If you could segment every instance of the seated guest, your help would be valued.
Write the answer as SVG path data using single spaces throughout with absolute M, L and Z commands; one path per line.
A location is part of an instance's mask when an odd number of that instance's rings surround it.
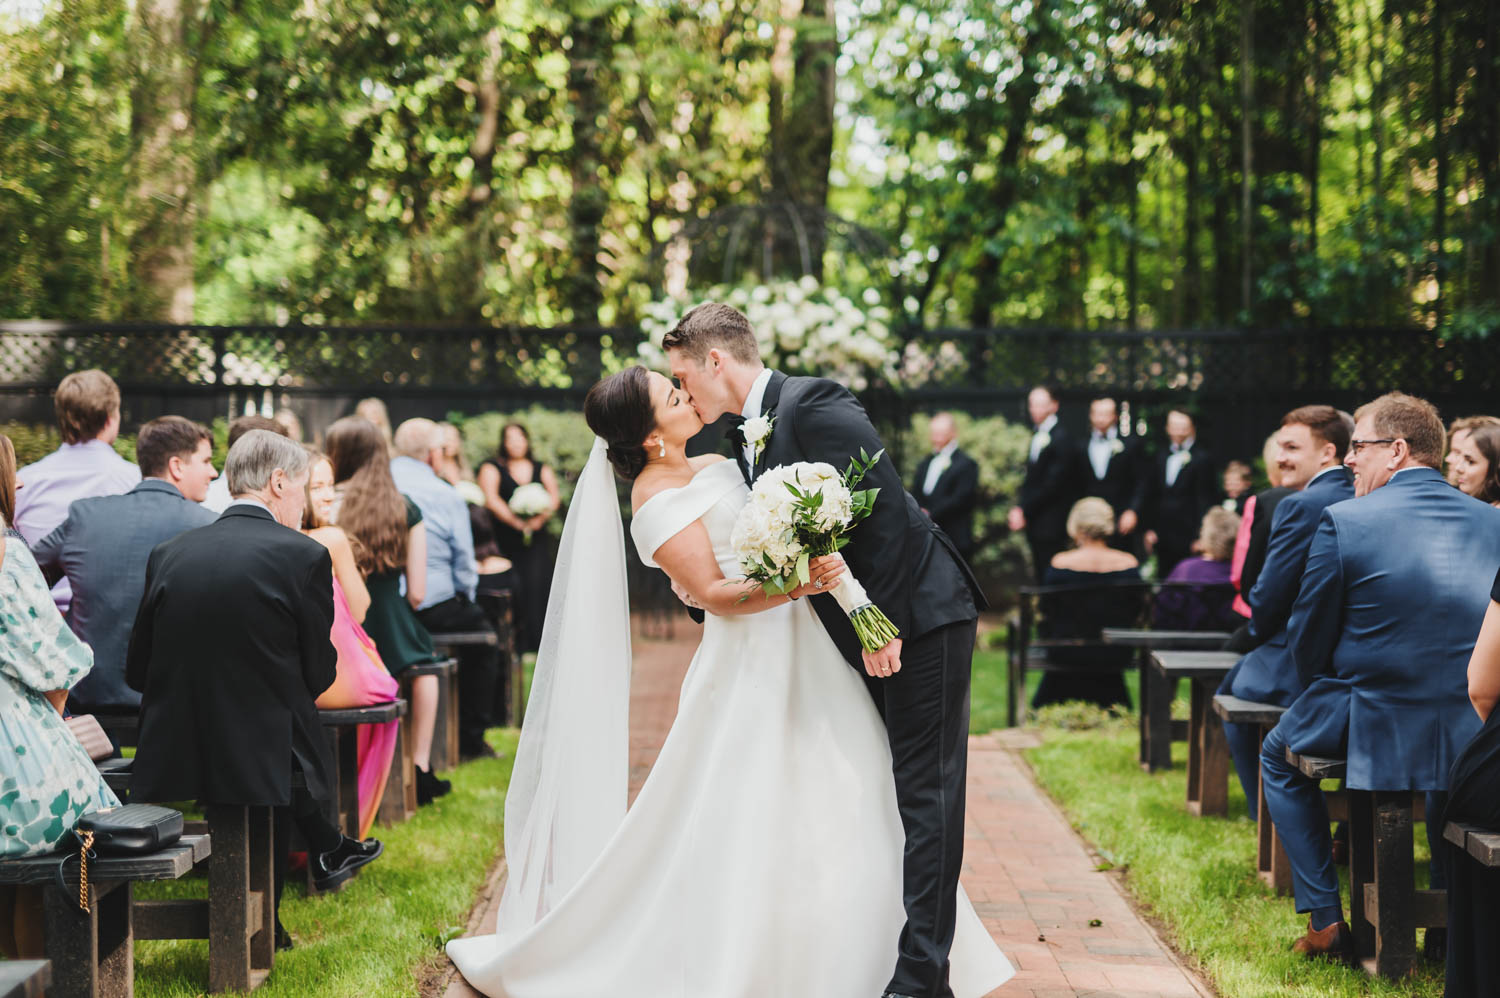
M 1285 416 L 1278 438 L 1276 465 L 1284 486 L 1296 489 L 1277 505 L 1269 536 L 1264 564 L 1248 597 L 1252 617 L 1249 625 L 1255 645 L 1225 678 L 1219 691 L 1250 701 L 1288 707 L 1304 688 L 1289 644 L 1288 621 L 1302 581 L 1310 547 L 1324 509 L 1355 495 L 1353 476 L 1343 462 L 1348 451 L 1351 429 L 1340 412 L 1331 407 L 1312 405 L 1293 410 Z M 1225 723 L 1225 731 L 1252 817 L 1256 816 L 1259 729 L 1255 726 Z
M 1320 787 L 1287 761 L 1285 752 L 1347 758 L 1346 785 L 1353 790 L 1427 793 L 1426 822 L 1433 857 L 1441 857 L 1448 776 L 1456 757 L 1481 727 L 1470 704 L 1466 671 L 1488 603 L 1486 595 L 1500 562 L 1500 512 L 1452 489 L 1439 471 L 1445 434 L 1436 410 L 1423 400 L 1392 392 L 1359 409 L 1346 463 L 1354 470 L 1357 500 L 1336 503 L 1323 510 L 1287 626 L 1287 647 L 1304 690 L 1265 739 L 1260 758 L 1265 800 L 1291 864 L 1297 911 L 1310 913 L 1308 931 L 1293 947 L 1298 953 L 1353 961 L 1353 940 L 1342 915 L 1339 880 L 1333 864 L 1327 809 Z M 1446 887 L 1445 863 L 1434 863 L 1431 884 L 1437 890 Z
M 356 563 L 352 545 L 344 531 L 330 522 L 336 498 L 331 462 L 321 453 L 311 452 L 306 505 L 301 525 L 304 533 L 328 549 L 333 565 L 334 618 L 330 640 L 337 653 L 335 681 L 315 700 L 319 709 L 347 709 L 391 702 L 399 698 L 399 685 L 385 668 L 372 641 L 362 627 L 371 599 Z M 379 724 L 359 725 L 357 757 L 360 838 L 367 836 L 378 812 L 397 745 L 399 719 Z
M 147 560 L 155 546 L 181 533 L 211 523 L 215 516 L 199 505 L 216 473 L 211 462 L 212 438 L 208 428 L 178 416 L 165 416 L 142 425 L 137 438 L 137 462 L 143 477 L 141 483 L 125 494 L 75 500 L 65 521 L 33 547 L 37 561 L 49 579 L 67 577 L 73 595 L 66 617 L 74 633 L 94 650 L 94 670 L 75 687 L 70 697 L 75 713 L 88 713 L 101 708 L 137 708 L 141 697 L 125 683 L 125 664 L 130 631 L 144 589 Z
M 54 404 L 63 444 L 50 455 L 18 471 L 27 487 L 18 495 L 14 527 L 30 545 L 38 543 L 66 519 L 71 502 L 86 497 L 123 494 L 139 483 L 141 476 L 137 466 L 115 454 L 112 446 L 118 435 L 121 421 L 120 394 L 115 382 L 101 370 L 87 370 L 67 375 L 54 393 Z M 58 609 L 67 612 L 71 594 L 67 580 L 59 580 L 52 591 Z
M 1447 478 L 1450 484 L 1458 486 L 1456 467 L 1458 459 L 1457 448 L 1462 441 L 1477 428 L 1483 426 L 1500 426 L 1500 417 L 1481 415 L 1460 418 L 1454 421 L 1448 429 L 1447 448 L 1445 463 Z
M 1248 620 L 1252 613 L 1244 598 L 1252 588 L 1263 562 L 1272 517 L 1276 503 L 1294 490 L 1283 487 L 1280 472 L 1276 465 L 1278 431 L 1267 438 L 1263 447 L 1263 457 L 1270 488 L 1248 498 L 1242 516 L 1231 567 L 1231 581 L 1237 590 L 1233 608 L 1245 621 L 1226 645 L 1226 650 L 1245 652 L 1254 646 L 1248 639 Z
M 1071 638 L 1097 639 L 1102 627 L 1129 627 L 1138 625 L 1143 595 L 1137 559 L 1133 555 L 1110 547 L 1107 542 L 1114 529 L 1115 515 L 1107 503 L 1095 497 L 1077 501 L 1067 516 L 1066 531 L 1077 546 L 1054 556 L 1043 580 L 1045 586 L 1077 587 L 1075 591 L 1046 594 L 1042 599 L 1038 632 L 1044 639 Z M 1047 653 L 1050 661 L 1079 667 L 1077 671 L 1044 673 L 1032 700 L 1033 709 L 1052 703 L 1080 700 L 1106 707 L 1131 704 L 1121 671 L 1133 659 L 1130 649 L 1093 650 L 1054 648 Z
M 365 419 L 375 425 L 381 436 L 389 449 L 393 439 L 392 426 L 385 403 L 380 398 L 370 397 L 361 400 L 357 403 L 354 412 L 355 416 Z
M 1211 508 L 1204 516 L 1198 538 L 1199 556 L 1185 559 L 1174 568 L 1157 598 L 1153 610 L 1153 627 L 1164 630 L 1226 630 L 1235 626 L 1232 605 L 1233 591 L 1229 581 L 1230 561 L 1240 521 L 1239 516 L 1223 508 Z
M 1252 496 L 1252 469 L 1242 461 L 1235 460 L 1227 463 L 1223 473 L 1223 490 L 1226 497 L 1221 505 L 1225 509 L 1242 516 L 1247 502 Z
M 1500 712 L 1495 709 L 1500 699 L 1500 573 L 1497 576 L 1468 668 L 1469 698 L 1483 726 L 1458 756 L 1451 771 L 1446 820 L 1500 832 Z M 1495 946 L 1495 927 L 1500 924 L 1500 870 L 1476 864 L 1462 847 L 1444 841 L 1449 873 L 1445 998 L 1479 998 L 1500 993 L 1500 949 Z M 1428 929 L 1428 950 L 1437 931 Z
M 950 413 L 937 413 L 930 421 L 929 434 L 933 452 L 919 463 L 912 482 L 912 493 L 921 507 L 950 540 L 963 558 L 969 561 L 973 554 L 973 513 L 978 499 L 979 467 L 971 457 L 958 447 L 956 422 Z
M 411 666 L 440 661 L 428 632 L 414 613 L 425 597 L 427 567 L 425 527 L 419 506 L 399 492 L 391 475 L 388 445 L 376 425 L 361 417 L 346 417 L 333 423 L 324 438 L 338 493 L 338 524 L 355 544 L 356 561 L 369 593 L 370 603 L 363 626 L 375 644 L 384 666 L 397 680 Z M 411 682 L 411 728 L 419 804 L 426 804 L 450 791 L 452 785 L 431 773 L 431 748 L 434 736 L 439 692 L 437 676 L 418 676 Z
M 0 757 L 6 761 L 0 769 L 0 860 L 49 853 L 67 838 L 80 816 L 119 803 L 59 713 L 64 695 L 92 666 L 91 650 L 68 630 L 27 547 L 13 528 L 18 484 L 14 449 L 9 438 L 0 434 L 0 517 L 6 532 L 0 543 Z M 43 957 L 41 888 L 0 885 L 0 953 L 10 959 Z
M 227 449 L 231 449 L 245 433 L 253 429 L 264 430 L 286 436 L 285 426 L 278 421 L 257 415 L 248 415 L 236 418 L 229 423 L 227 437 Z M 206 495 L 201 501 L 201 506 L 215 514 L 223 513 L 232 500 L 229 490 L 227 476 L 221 475 L 210 484 Z
M 434 468 L 443 461 L 441 435 L 435 422 L 425 419 L 411 419 L 400 424 L 393 439 L 397 455 L 391 462 L 391 474 L 399 490 L 419 507 L 425 529 L 426 567 L 425 597 L 416 605 L 418 617 L 430 633 L 494 632 L 486 615 L 474 602 L 477 574 L 467 505 L 450 484 L 438 477 Z M 459 649 L 460 755 L 474 757 L 494 755 L 484 741 L 485 730 L 494 725 L 493 704 L 502 701 L 495 688 L 502 681 L 498 645 L 467 645 Z
M 320 890 L 334 887 L 381 853 L 379 841 L 350 839 L 326 820 L 321 803 L 335 797 L 334 772 L 314 701 L 335 679 L 336 652 L 328 639 L 334 619 L 331 559 L 327 549 L 300 533 L 309 461 L 302 447 L 269 431 L 252 430 L 227 455 L 225 471 L 235 501 L 216 521 L 159 545 L 152 554 L 128 652 L 126 681 L 142 694 L 139 741 L 131 781 L 131 799 L 145 802 L 198 800 L 207 805 L 247 805 L 276 807 L 276 902 L 278 908 L 292 821 L 306 838 L 315 883 Z M 277 946 L 291 945 L 277 919 Z M 294 789 L 292 775 L 300 770 L 307 787 Z
M 1449 453 L 1451 481 L 1463 492 L 1493 506 L 1500 505 L 1500 425 L 1485 425 L 1474 426 L 1470 432 L 1458 435 Z

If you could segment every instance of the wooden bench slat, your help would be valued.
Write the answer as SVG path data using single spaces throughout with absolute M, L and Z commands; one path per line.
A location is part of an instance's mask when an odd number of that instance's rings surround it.
M 1233 723 L 1275 725 L 1287 708 L 1275 705 L 1244 700 L 1229 694 L 1216 694 L 1213 699 L 1213 710 L 1220 718 Z
M 133 907 L 134 930 L 137 939 L 161 940 L 180 939 L 209 939 L 209 902 L 205 899 L 177 899 L 173 900 L 135 900 Z
M 15 961 L 0 961 L 0 998 L 40 998 L 52 982 L 51 963 L 46 960 L 17 960 Z
M 1346 760 L 1325 758 L 1307 755 L 1298 755 L 1288 745 L 1285 755 L 1288 762 L 1296 766 L 1305 775 L 1315 780 L 1340 779 L 1346 775 Z
M 319 710 L 319 718 L 324 727 L 328 727 L 389 722 L 397 719 L 405 713 L 405 700 L 397 700 L 392 702 L 355 708 Z
M 89 880 L 100 882 L 162 880 L 177 879 L 184 875 L 200 860 L 211 854 L 210 838 L 205 835 L 194 836 L 184 835 L 177 843 L 152 853 L 132 856 L 100 856 L 89 863 Z M 59 852 L 44 855 L 0 862 L 0 884 L 42 884 L 54 881 L 59 862 L 69 853 Z M 76 874 L 76 866 L 70 864 L 69 871 Z
M 452 647 L 481 645 L 498 646 L 500 640 L 493 630 L 484 631 L 439 633 L 435 633 L 431 635 L 434 645 Z
M 1447 896 L 1444 890 L 1423 889 L 1414 891 L 1411 919 L 1402 919 L 1419 928 L 1446 928 Z M 1377 885 L 1372 882 L 1363 884 L 1363 905 L 1365 919 L 1379 932 Z
M 1230 636 L 1229 632 L 1217 631 L 1179 631 L 1124 628 L 1105 628 L 1101 630 L 1102 643 L 1114 646 L 1166 650 L 1186 650 L 1219 651 Z
M 414 677 L 429 675 L 434 675 L 442 677 L 449 675 L 457 668 L 457 659 L 450 658 L 439 662 L 413 664 L 403 671 L 403 678 L 407 676 Z
M 1232 652 L 1216 651 L 1152 651 L 1149 656 L 1154 669 L 1169 680 L 1184 678 L 1221 678 L 1229 672 L 1241 657 Z

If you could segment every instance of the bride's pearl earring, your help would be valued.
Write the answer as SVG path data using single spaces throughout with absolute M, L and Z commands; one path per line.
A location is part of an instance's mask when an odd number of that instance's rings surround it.
M 660 443 L 659 453 L 659 457 L 666 457 L 666 449 L 664 439 Z

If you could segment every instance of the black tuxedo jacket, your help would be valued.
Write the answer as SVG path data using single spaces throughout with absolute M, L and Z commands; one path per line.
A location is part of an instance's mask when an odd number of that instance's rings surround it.
M 851 532 L 849 545 L 840 553 L 873 602 L 894 623 L 906 644 L 944 625 L 973 620 L 985 605 L 981 592 L 952 542 L 933 524 L 903 487 L 893 459 L 887 454 L 873 467 L 860 487 L 880 489 L 872 513 Z M 872 456 L 884 447 L 862 406 L 849 391 L 831 380 L 772 373 L 762 401 L 762 414 L 775 417 L 772 432 L 753 468 L 745 466 L 742 448 L 735 444 L 735 459 L 749 484 L 768 468 L 804 461 L 829 463 L 842 472 L 862 448 Z M 813 606 L 840 651 L 855 668 L 863 670 L 860 644 L 850 622 L 831 595 L 811 596 Z
M 929 470 L 936 455 L 929 455 L 920 462 L 913 478 L 911 491 L 918 503 L 967 560 L 974 550 L 973 531 L 973 516 L 978 497 L 979 468 L 976 462 L 960 449 L 955 449 L 948 468 L 941 473 L 930 494 L 924 489 Z
M 1169 486 L 1166 482 L 1166 470 L 1170 447 L 1165 447 L 1155 456 L 1151 481 L 1152 503 L 1146 526 L 1168 541 L 1185 549 L 1198 537 L 1203 516 L 1209 508 L 1217 504 L 1220 496 L 1218 473 L 1210 453 L 1196 442 L 1190 450 L 1190 459 L 1180 470 L 1176 480 Z
M 1111 453 L 1104 478 L 1097 477 L 1088 450 L 1090 437 L 1086 437 L 1077 449 L 1079 478 L 1083 485 L 1082 494 L 1104 499 L 1113 509 L 1117 518 L 1127 510 L 1134 511 L 1139 518 L 1144 512 L 1148 495 L 1149 477 L 1149 465 L 1138 437 L 1116 437 L 1122 448 L 1119 453 Z
M 1039 453 L 1035 461 L 1028 458 L 1025 475 L 1018 496 L 1018 504 L 1025 515 L 1028 533 L 1035 537 L 1059 539 L 1066 537 L 1066 520 L 1073 504 L 1078 499 L 1077 458 L 1077 444 L 1059 422 L 1049 432 L 1050 441 Z
M 138 748 L 131 783 L 132 798 L 144 801 L 200 800 L 216 804 L 287 805 L 294 764 L 300 766 L 312 797 L 329 801 L 333 792 L 332 767 L 314 699 L 335 679 L 336 653 L 329 639 L 334 616 L 331 559 L 323 545 L 277 523 L 268 511 L 255 505 L 230 506 L 214 523 L 184 533 L 154 548 L 127 655 L 126 678 L 130 686 L 143 694 Z

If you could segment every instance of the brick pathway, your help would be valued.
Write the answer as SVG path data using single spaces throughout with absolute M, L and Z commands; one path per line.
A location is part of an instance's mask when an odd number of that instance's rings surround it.
M 1096 871 L 1096 863 L 1058 810 L 1035 785 L 1017 752 L 1023 740 L 1002 733 L 970 739 L 968 806 L 963 882 L 980 915 L 1018 974 L 991 998 L 1196 998 L 1214 993 L 1183 967 L 1127 903 L 1111 874 Z M 630 794 L 632 800 L 652 765 L 676 711 L 678 690 L 701 631 L 688 621 L 679 618 L 671 641 L 634 638 L 631 716 Z M 499 877 L 493 879 L 469 931 L 492 932 Z M 443 998 L 478 998 L 457 976 L 449 984 Z

